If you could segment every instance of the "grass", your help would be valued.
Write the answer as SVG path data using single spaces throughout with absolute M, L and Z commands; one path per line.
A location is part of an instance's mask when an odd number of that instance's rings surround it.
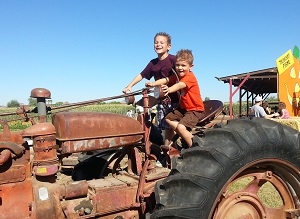
M 260 187 L 257 194 L 262 203 L 267 207 L 274 208 L 280 207 L 283 205 L 283 201 L 280 195 L 276 189 L 270 182 L 266 182 Z M 233 183 L 232 183 L 228 189 L 229 193 L 231 194 L 235 192 L 240 191 L 248 185 L 253 179 L 253 177 L 245 177 Z

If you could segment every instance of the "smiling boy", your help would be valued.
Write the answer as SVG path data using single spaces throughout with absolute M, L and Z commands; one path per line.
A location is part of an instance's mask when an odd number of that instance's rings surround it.
M 144 78 L 150 80 L 153 76 L 155 80 L 158 80 L 173 75 L 173 70 L 175 67 L 176 56 L 169 54 L 169 50 L 171 49 L 171 36 L 164 32 L 160 32 L 155 35 L 154 40 L 154 49 L 157 55 L 157 58 L 152 59 L 147 65 L 144 70 L 135 77 L 122 91 L 123 93 L 132 92 L 132 87 L 138 83 Z M 158 104 L 157 118 L 158 126 L 160 130 L 165 130 L 165 144 L 169 144 L 168 138 L 173 135 L 173 131 L 168 125 L 164 119 L 167 109 L 164 108 L 162 104 Z M 176 106 L 178 103 L 178 97 L 175 93 L 170 96 L 171 102 L 167 104 L 170 106 Z
M 184 139 L 188 146 L 188 147 L 192 147 L 192 138 L 193 136 L 190 131 L 204 116 L 204 106 L 202 98 L 201 99 L 200 89 L 196 78 L 192 71 L 193 63 L 194 58 L 191 50 L 179 50 L 176 55 L 176 63 L 175 65 L 176 71 L 179 77 L 179 82 L 174 84 L 173 84 L 176 78 L 175 76 L 167 77 L 156 81 L 152 83 L 148 82 L 145 86 L 153 87 L 158 85 L 162 85 L 162 89 L 166 97 L 170 93 L 174 93 L 181 90 L 180 107 L 171 112 L 166 115 L 165 120 L 170 126 L 180 137 Z M 168 87 L 167 84 L 172 84 L 172 86 Z

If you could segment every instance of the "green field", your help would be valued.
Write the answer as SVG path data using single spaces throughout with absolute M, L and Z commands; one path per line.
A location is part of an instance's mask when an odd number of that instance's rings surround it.
M 55 110 L 48 115 L 48 121 L 52 121 L 51 120 L 52 115 L 58 112 L 65 111 L 77 111 L 84 112 L 82 111 L 91 112 L 106 112 L 125 115 L 128 110 L 132 110 L 134 113 L 135 109 L 132 105 L 121 104 L 117 104 L 113 103 L 115 104 L 100 104 L 84 106 L 75 108 L 63 109 Z M 11 131 L 22 130 L 32 125 L 31 124 L 30 122 L 25 122 L 25 118 L 24 120 L 21 116 L 17 115 L 0 116 L 0 120 L 3 120 L 8 121 L 8 124 Z M 0 110 L 0 114 L 3 113 L 13 113 L 17 111 L 17 108 L 1 108 Z M 35 120 L 37 116 L 37 114 L 31 113 L 30 116 L 31 117 Z M 3 129 L 2 125 L 0 125 L 0 131 L 4 130 Z

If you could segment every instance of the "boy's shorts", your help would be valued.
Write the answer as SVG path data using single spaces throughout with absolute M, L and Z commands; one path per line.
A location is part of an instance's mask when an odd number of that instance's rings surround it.
M 198 122 L 203 118 L 205 114 L 204 111 L 187 111 L 183 109 L 177 109 L 167 114 L 168 115 L 164 118 L 173 121 L 178 121 L 180 125 L 181 124 L 190 129 L 197 125 Z

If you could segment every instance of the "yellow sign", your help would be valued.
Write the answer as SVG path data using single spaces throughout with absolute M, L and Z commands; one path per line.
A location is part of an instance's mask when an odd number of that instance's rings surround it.
M 278 96 L 280 101 L 286 103 L 286 108 L 289 112 L 291 116 L 296 116 L 300 117 L 300 60 L 295 57 L 290 50 L 281 56 L 276 62 L 279 74 L 278 77 Z
M 287 69 L 294 64 L 294 60 L 293 55 L 291 50 L 288 51 L 276 60 L 276 63 L 279 75 L 281 74 Z

